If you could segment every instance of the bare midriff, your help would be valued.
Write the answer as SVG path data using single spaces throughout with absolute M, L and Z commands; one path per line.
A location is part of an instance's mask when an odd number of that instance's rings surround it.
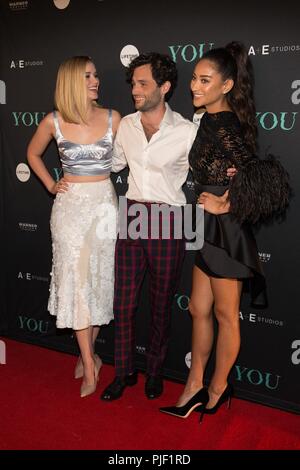
M 80 176 L 74 175 L 68 174 L 70 173 L 65 173 L 64 176 L 65 181 L 75 183 L 89 182 L 93 182 L 102 181 L 109 178 L 110 176 L 110 174 L 98 175 L 89 175 L 91 176 L 84 175 Z

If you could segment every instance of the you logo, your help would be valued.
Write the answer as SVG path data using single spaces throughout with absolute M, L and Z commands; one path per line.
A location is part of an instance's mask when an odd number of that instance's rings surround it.
M 12 113 L 14 120 L 14 125 L 18 127 L 18 126 L 23 125 L 26 127 L 30 127 L 34 125 L 37 127 L 46 114 L 45 112 L 12 112 Z
M 280 377 L 279 375 L 275 375 L 269 372 L 264 372 L 257 369 L 250 369 L 246 367 L 235 365 L 235 369 L 237 373 L 236 380 L 242 382 L 248 382 L 252 385 L 256 386 L 261 385 L 268 389 L 274 390 L 278 388 L 279 384 Z
M 25 316 L 19 315 L 20 327 L 21 329 L 31 331 L 29 332 L 38 333 L 47 333 L 48 331 L 49 326 L 49 322 L 45 322 L 45 321 L 27 317 Z
M 185 62 L 189 62 L 187 63 L 193 62 L 200 59 L 203 55 L 206 50 L 210 50 L 213 47 L 214 43 L 200 43 L 198 44 L 175 45 L 168 46 L 171 53 L 172 59 L 176 62 L 181 58 Z
M 256 115 L 259 124 L 263 129 L 267 131 L 271 131 L 277 128 L 286 131 L 290 131 L 294 128 L 296 121 L 296 117 L 299 112 L 281 112 L 277 113 L 271 112 L 257 112 Z

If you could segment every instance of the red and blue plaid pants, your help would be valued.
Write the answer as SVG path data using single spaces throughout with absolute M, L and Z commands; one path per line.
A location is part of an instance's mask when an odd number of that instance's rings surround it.
M 151 313 L 151 320 L 147 353 L 147 361 L 146 374 L 151 375 L 157 375 L 161 374 L 164 361 L 166 356 L 170 333 L 171 313 L 172 305 L 180 277 L 185 250 L 185 242 L 183 238 L 175 240 L 172 225 L 174 217 L 171 212 L 170 217 L 171 232 L 169 239 L 153 239 L 149 237 L 145 239 L 118 239 L 116 243 L 115 260 L 115 280 L 114 303 L 115 327 L 115 367 L 117 376 L 123 376 L 133 372 L 135 368 L 134 362 L 135 354 L 135 320 L 142 283 L 147 269 L 149 273 L 149 290 Z M 149 233 L 151 229 L 151 203 L 139 203 L 145 205 L 148 211 L 148 219 Z M 128 207 L 137 202 L 128 200 Z M 128 225 L 132 219 L 128 217 Z

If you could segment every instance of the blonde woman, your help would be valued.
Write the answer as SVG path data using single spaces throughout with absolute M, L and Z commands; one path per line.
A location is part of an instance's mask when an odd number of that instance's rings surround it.
M 94 354 L 94 345 L 100 325 L 109 323 L 113 317 L 114 253 L 116 235 L 117 199 L 110 178 L 113 142 L 120 116 L 115 110 L 101 108 L 97 103 L 99 84 L 99 80 L 95 66 L 91 59 L 85 56 L 77 56 L 68 59 L 59 66 L 55 94 L 55 111 L 50 113 L 42 120 L 29 144 L 27 154 L 29 164 L 49 192 L 56 196 L 53 206 L 50 223 L 53 247 L 53 262 L 48 309 L 51 315 L 56 315 L 57 328 L 72 328 L 75 332 L 81 354 L 75 368 L 75 378 L 83 377 L 80 392 L 82 398 L 96 391 L 98 376 L 102 363 L 100 357 Z M 56 183 L 42 161 L 43 153 L 52 139 L 56 140 L 64 176 Z

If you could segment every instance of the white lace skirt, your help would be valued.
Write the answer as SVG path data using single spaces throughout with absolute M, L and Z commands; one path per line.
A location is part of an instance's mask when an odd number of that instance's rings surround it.
M 69 188 L 67 192 L 57 194 L 52 210 L 50 223 L 52 238 L 53 260 L 48 308 L 50 314 L 57 317 L 57 327 L 78 330 L 94 325 L 108 324 L 113 319 L 114 257 L 118 215 L 117 198 L 111 180 L 107 179 L 99 182 L 77 183 L 69 183 Z

